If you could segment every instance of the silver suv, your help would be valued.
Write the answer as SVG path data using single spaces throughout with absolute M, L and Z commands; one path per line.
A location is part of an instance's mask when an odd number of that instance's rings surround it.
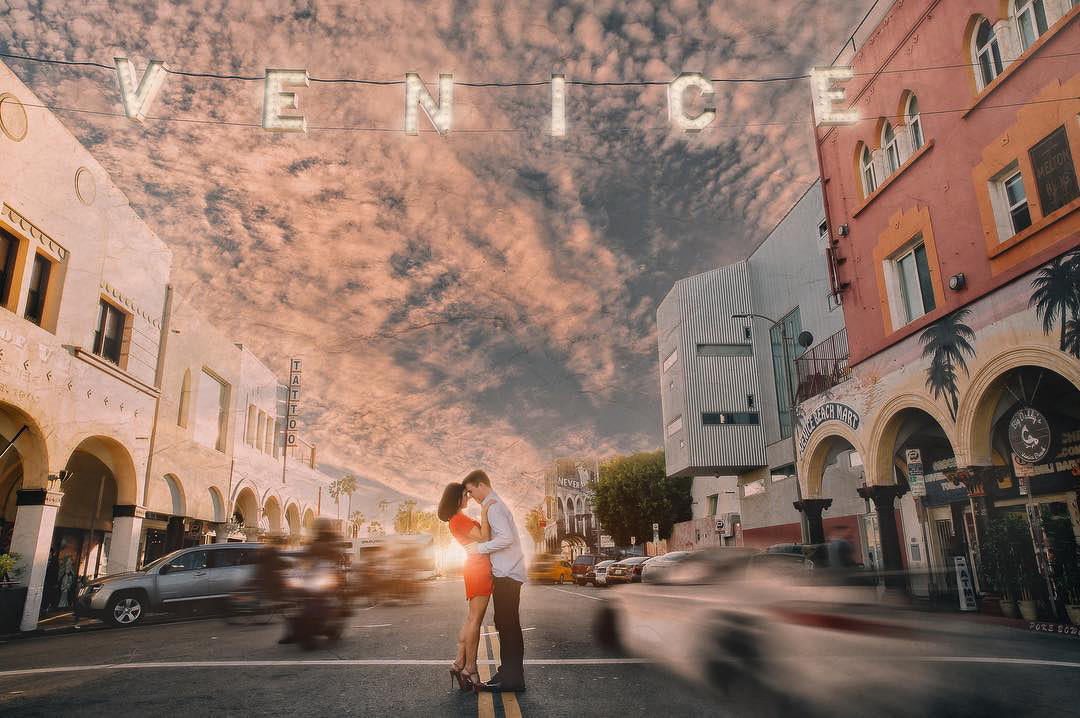
M 178 550 L 154 561 L 137 571 L 107 576 L 89 583 L 80 593 L 74 609 L 76 617 L 96 617 L 117 626 L 130 626 L 139 623 L 147 611 L 155 610 L 174 611 L 203 602 L 219 600 L 240 589 L 254 577 L 257 555 L 263 544 L 255 543 L 226 543 L 202 545 Z

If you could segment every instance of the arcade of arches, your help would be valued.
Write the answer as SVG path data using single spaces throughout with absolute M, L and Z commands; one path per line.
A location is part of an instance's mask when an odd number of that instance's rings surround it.
M 860 563 L 886 570 L 885 582 L 919 595 L 956 596 L 956 559 L 961 556 L 972 569 L 976 591 L 996 593 L 995 577 L 988 574 L 980 549 L 986 547 L 988 527 L 1010 514 L 1022 517 L 1032 529 L 1032 551 L 1042 574 L 1029 588 L 1034 597 L 1051 606 L 1055 592 L 1047 525 L 1071 527 L 1073 541 L 1080 540 L 1080 366 L 1068 378 L 1051 367 L 1014 362 L 976 374 L 966 393 L 958 397 L 955 421 L 925 394 L 897 395 L 860 421 L 857 431 L 839 420 L 824 420 L 811 434 L 799 459 L 804 500 L 795 506 L 806 516 L 810 543 L 840 538 L 850 540 Z

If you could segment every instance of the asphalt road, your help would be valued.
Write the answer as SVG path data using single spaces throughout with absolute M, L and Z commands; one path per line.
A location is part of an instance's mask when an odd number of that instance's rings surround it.
M 620 716 L 745 715 L 761 718 L 753 706 L 738 705 L 675 679 L 647 659 L 619 656 L 594 644 L 591 625 L 606 590 L 571 586 L 528 586 L 522 596 L 522 623 L 525 629 L 527 692 L 510 696 L 464 695 L 451 688 L 447 668 L 464 608 L 462 582 L 450 580 L 430 584 L 421 604 L 378 606 L 356 612 L 342 641 L 309 652 L 276 643 L 282 624 L 233 626 L 214 618 L 10 641 L 0 646 L 0 713 L 6 716 L 107 715 L 201 716 L 298 715 L 431 716 Z M 1009 715 L 1072 716 L 1080 714 L 1080 641 L 996 627 L 981 629 L 978 643 L 957 646 L 958 661 L 941 662 L 941 669 L 1012 703 Z M 498 640 L 488 615 L 480 657 L 498 655 Z M 897 690 L 917 690 L 917 686 L 899 686 Z

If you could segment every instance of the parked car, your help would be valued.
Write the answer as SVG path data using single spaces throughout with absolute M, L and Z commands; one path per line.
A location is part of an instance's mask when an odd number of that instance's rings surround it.
M 665 574 L 665 585 L 639 584 L 615 591 L 596 616 L 596 639 L 608 648 L 646 658 L 692 682 L 715 691 L 733 706 L 763 715 L 787 715 L 798 705 L 802 715 L 868 715 L 865 700 L 874 699 L 876 711 L 884 715 L 924 714 L 904 709 L 912 693 L 897 686 L 931 686 L 932 666 L 918 664 L 916 659 L 934 649 L 923 630 L 927 621 L 925 614 L 881 602 L 875 587 L 850 578 L 859 569 L 819 568 L 801 555 L 784 552 L 761 553 L 749 548 L 724 547 L 695 552 Z M 624 561 L 608 569 L 611 582 L 617 569 L 626 570 Z M 866 692 L 866 685 L 875 685 L 874 692 Z
M 590 567 L 594 566 L 597 562 L 601 560 L 600 556 L 588 554 L 583 554 L 574 558 L 572 566 L 574 583 L 580 585 L 584 585 L 585 581 L 584 577 Z
M 598 587 L 607 585 L 607 573 L 608 567 L 614 564 L 615 560 L 605 560 L 597 563 L 589 568 L 585 576 L 585 584 L 591 583 Z
M 131 626 L 140 623 L 148 611 L 174 611 L 213 601 L 220 601 L 239 590 L 253 578 L 258 552 L 262 545 L 256 542 L 201 545 L 178 550 L 154 561 L 137 571 L 107 576 L 91 582 L 80 592 L 74 608 L 75 617 L 97 617 L 115 626 Z
M 530 582 L 549 582 L 561 584 L 573 580 L 573 574 L 571 564 L 560 556 L 549 554 L 540 554 L 533 562 L 529 568 L 528 575 Z
M 641 581 L 641 575 L 643 568 L 643 564 L 654 557 L 640 556 L 634 556 L 622 560 L 615 563 L 608 568 L 606 579 L 608 585 L 627 583 L 636 583 Z
M 644 563 L 641 573 L 641 581 L 645 583 L 653 583 L 662 582 L 664 575 L 681 562 L 693 554 L 688 551 L 673 551 L 654 558 Z

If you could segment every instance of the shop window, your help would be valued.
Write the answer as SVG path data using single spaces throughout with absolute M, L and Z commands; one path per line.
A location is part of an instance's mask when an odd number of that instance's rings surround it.
M 93 353 L 117 365 L 121 365 L 122 353 L 127 314 L 102 298 L 99 302 L 99 315 L 92 348 Z
M 1047 31 L 1048 25 L 1043 0 L 1016 0 L 1014 4 L 1017 31 L 1024 51 L 1036 42 L 1037 38 Z
M 53 263 L 43 255 L 35 253 L 28 292 L 24 318 L 41 327 L 49 286 L 49 281 L 52 270 Z
M 979 81 L 978 89 L 981 90 L 988 85 L 1003 72 L 1003 65 L 998 41 L 991 24 L 986 18 L 981 18 L 975 32 L 973 53 Z
M 894 314 L 894 319 L 899 319 L 897 326 L 906 324 L 935 309 L 936 304 L 925 245 L 919 237 L 914 244 L 889 260 L 891 279 L 890 304 Z

